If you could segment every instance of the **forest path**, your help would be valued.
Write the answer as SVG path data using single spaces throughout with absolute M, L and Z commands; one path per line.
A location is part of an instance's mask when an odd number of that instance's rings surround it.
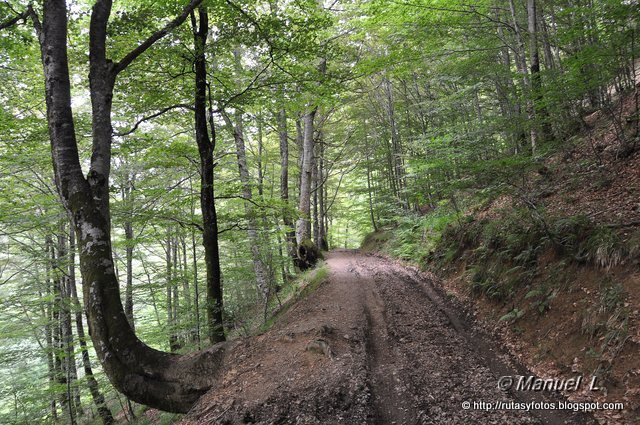
M 498 349 L 496 344 L 459 313 L 457 308 L 441 293 L 431 278 L 417 271 L 378 257 L 345 250 L 328 254 L 329 278 L 314 292 L 291 307 L 269 331 L 259 336 L 245 339 L 232 351 L 230 364 L 222 372 L 220 386 L 206 394 L 183 420 L 182 424 L 373 424 L 377 425 L 432 424 L 562 424 L 567 423 L 584 424 L 595 423 L 591 417 L 563 411 L 538 411 L 473 409 L 473 402 L 558 402 L 558 399 L 546 399 L 541 393 L 503 392 L 497 386 L 499 376 L 527 373 Z M 472 409 L 463 410 L 463 402 L 471 402 Z

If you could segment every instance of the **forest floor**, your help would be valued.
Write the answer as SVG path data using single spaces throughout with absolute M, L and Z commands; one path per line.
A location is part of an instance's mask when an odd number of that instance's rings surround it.
M 271 329 L 261 335 L 243 339 L 235 345 L 220 379 L 220 385 L 206 394 L 180 424 L 385 424 L 534 424 L 588 424 L 596 422 L 590 415 L 560 410 L 495 410 L 480 408 L 476 403 L 512 402 L 517 403 L 558 403 L 563 400 L 550 393 L 518 391 L 503 391 L 498 388 L 499 376 L 532 375 L 500 349 L 500 345 L 484 332 L 456 301 L 444 293 L 433 276 L 373 255 L 347 250 L 330 252 L 327 261 L 329 276 L 318 288 L 285 312 Z M 464 402 L 472 404 L 470 409 L 463 409 Z

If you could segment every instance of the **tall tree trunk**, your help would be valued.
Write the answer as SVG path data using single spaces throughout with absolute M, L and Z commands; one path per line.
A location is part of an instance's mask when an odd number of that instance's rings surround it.
M 301 257 L 300 246 L 304 241 L 308 246 L 302 248 L 305 253 L 312 249 L 318 250 L 310 240 L 311 234 L 311 192 L 313 180 L 312 176 L 314 165 L 314 121 L 318 109 L 317 105 L 308 105 L 306 113 L 303 118 L 304 126 L 300 163 L 301 167 L 299 209 L 300 218 L 296 221 L 296 239 L 298 247 L 298 257 Z M 327 62 L 326 58 L 321 58 L 317 69 L 320 75 L 325 75 L 327 67 Z M 311 263 L 315 263 L 315 258 Z
M 538 46 L 537 25 L 536 4 L 536 0 L 527 0 L 528 29 L 530 46 L 529 45 L 531 78 L 531 94 L 533 105 L 532 117 L 534 121 L 530 123 L 531 127 L 531 132 L 532 152 L 535 153 L 538 141 L 538 133 L 536 119 L 538 114 L 536 112 L 536 103 L 541 92 L 541 85 L 540 66 Z
M 537 4 L 538 23 L 539 31 L 541 35 L 541 39 L 543 47 L 544 57 L 544 62 L 545 66 L 548 70 L 552 70 L 556 68 L 555 59 L 552 50 L 549 31 L 548 25 L 546 21 L 544 13 L 540 4 Z
M 194 304 L 194 314 L 195 326 L 194 343 L 195 341 L 200 349 L 201 338 L 200 321 L 199 288 L 198 275 L 198 268 L 197 253 L 195 231 L 194 229 L 191 234 L 191 241 L 193 269 L 193 278 L 194 298 L 193 296 Z
M 171 242 L 171 252 L 173 268 L 172 283 L 172 304 L 173 312 L 172 316 L 173 322 L 173 327 L 171 337 L 174 345 L 171 347 L 171 351 L 177 351 L 182 348 L 181 339 L 181 325 L 180 304 L 179 293 L 180 267 L 178 255 L 178 238 L 177 233 L 174 233 Z
M 208 336 L 211 343 L 224 341 L 222 279 L 219 255 L 217 214 L 215 205 L 214 184 L 214 165 L 213 154 L 215 149 L 216 135 L 212 118 L 208 129 L 207 121 L 207 76 L 205 51 L 207 35 L 209 28 L 208 15 L 205 7 L 200 6 L 198 10 L 198 23 L 194 13 L 191 13 L 191 20 L 194 37 L 194 44 L 196 53 L 194 66 L 195 72 L 195 98 L 194 102 L 195 116 L 195 135 L 200 158 L 201 189 L 200 194 L 201 208 L 203 216 L 203 242 L 206 268 L 207 290 L 207 301 L 206 305 L 208 328 Z M 196 283 L 196 298 L 198 293 Z M 196 261 L 194 248 L 194 262 Z M 199 312 L 197 319 L 199 321 Z
M 526 135 L 521 125 L 521 108 L 519 103 L 514 100 L 518 98 L 515 85 L 511 75 L 511 56 L 502 24 L 497 24 L 497 30 L 498 36 L 505 43 L 499 55 L 500 61 L 506 74 L 502 80 L 496 79 L 496 90 L 503 116 L 513 127 L 507 130 L 512 139 L 515 153 L 519 152 L 521 147 L 526 141 Z M 496 21 L 500 21 L 501 17 L 497 7 L 494 12 Z M 518 60 L 516 54 L 516 62 Z
M 537 0 L 527 0 L 528 26 L 530 49 L 531 88 L 531 94 L 533 99 L 534 109 L 534 117 L 541 121 L 541 131 L 537 138 L 541 141 L 546 141 L 551 133 L 546 109 L 543 105 L 542 76 L 541 77 L 539 50 L 539 28 L 538 21 Z M 537 123 L 532 123 L 532 131 L 536 130 Z M 535 152 L 535 145 L 532 146 Z
M 81 409 L 79 393 L 76 385 L 77 375 L 71 318 L 70 291 L 70 284 L 68 275 L 69 257 L 67 250 L 67 244 L 66 227 L 61 223 L 58 236 L 57 262 L 60 275 L 60 329 L 63 361 L 62 362 L 62 371 L 66 388 L 65 400 L 68 404 L 67 415 L 68 422 L 73 425 L 76 424 L 77 411 Z
M 399 133 L 395 117 L 395 109 L 392 84 L 390 80 L 385 77 L 383 81 L 383 86 L 386 98 L 386 109 L 388 122 L 390 127 L 391 139 L 393 174 L 395 180 L 395 184 L 397 188 L 397 195 L 403 206 L 408 209 L 408 204 L 404 190 L 406 185 L 405 178 L 403 152 Z
M 82 314 L 82 309 L 78 299 L 76 285 L 75 260 L 75 236 L 72 232 L 69 236 L 69 248 L 70 254 L 69 277 L 70 299 L 75 311 L 75 320 L 76 330 L 80 347 L 83 367 L 88 388 L 101 420 L 104 425 L 110 425 L 114 423 L 114 419 L 112 414 L 105 401 L 104 396 L 100 390 L 99 385 L 93 374 L 93 372 L 85 335 Z
M 240 109 L 236 108 L 234 116 L 235 125 L 226 114 L 222 114 L 226 123 L 233 135 L 235 144 L 239 175 L 242 186 L 242 195 L 245 201 L 245 214 L 247 218 L 247 230 L 252 258 L 257 287 L 265 302 L 268 296 L 270 275 L 269 270 L 262 256 L 261 242 L 258 231 L 256 212 L 252 203 L 253 201 L 252 184 L 247 162 L 244 130 L 243 115 Z M 238 48 L 234 50 L 234 54 L 236 73 L 240 75 L 241 69 L 241 53 Z
M 326 203 L 326 186 L 324 170 L 324 159 L 325 145 L 321 136 L 318 148 L 319 153 L 317 161 L 317 181 L 319 186 L 316 190 L 318 192 L 318 237 L 316 243 L 321 250 L 328 250 L 327 236 L 326 215 L 325 207 Z
M 312 158 L 311 186 L 312 200 L 312 218 L 311 223 L 313 240 L 316 246 L 320 248 L 319 237 L 319 214 L 318 210 L 319 200 L 318 191 L 320 187 L 320 184 L 318 176 L 318 171 L 319 143 L 321 135 L 320 131 L 315 132 L 318 136 L 314 142 L 314 150 Z
M 514 50 L 516 59 L 516 65 L 518 70 L 522 77 L 523 85 L 523 91 L 527 100 L 526 102 L 526 106 L 530 129 L 530 141 L 532 152 L 534 155 L 537 145 L 537 140 L 538 136 L 535 124 L 535 108 L 532 95 L 531 83 L 527 69 L 526 57 L 526 53 L 523 36 L 517 16 L 514 0 L 509 0 L 509 5 L 514 31 L 516 38 L 516 49 Z
M 296 240 L 298 246 L 305 240 L 310 239 L 310 233 L 311 193 L 314 145 L 314 120 L 317 110 L 315 106 L 305 114 L 303 119 L 304 127 L 302 152 L 300 153 L 302 160 L 300 188 L 299 209 L 300 216 L 296 223 Z
M 264 183 L 263 160 L 264 149 L 263 140 L 263 123 L 262 114 L 263 113 L 259 112 L 256 117 L 257 125 L 257 134 L 258 154 L 256 159 L 257 161 L 257 182 L 258 196 L 262 199 L 264 192 Z
M 46 279 L 47 297 L 50 301 L 47 302 L 47 306 L 44 312 L 45 320 L 45 335 L 47 350 L 47 360 L 49 384 L 49 388 L 51 391 L 51 399 L 50 404 L 51 418 L 54 423 L 58 421 L 57 402 L 54 389 L 56 378 L 55 355 L 56 348 L 54 341 L 54 334 L 55 324 L 54 319 L 55 304 L 52 300 L 54 296 L 54 287 L 52 270 L 49 258 L 53 243 L 51 236 L 45 237 L 45 254 L 47 259 L 46 263 Z
M 297 179 L 297 200 L 296 204 L 299 205 L 300 201 L 300 197 L 302 185 L 302 179 L 304 156 L 304 130 L 303 117 L 299 114 L 298 114 L 295 121 L 296 129 L 296 146 L 298 155 L 297 160 L 297 168 L 298 172 Z
M 127 175 L 127 181 L 123 190 L 123 199 L 126 210 L 125 214 L 126 216 L 124 224 L 126 257 L 126 275 L 125 298 L 125 314 L 133 330 L 135 331 L 134 317 L 133 312 L 133 253 L 134 245 L 133 222 L 133 190 L 135 178 L 135 174 L 130 175 L 132 176 Z
M 285 228 L 285 232 L 287 244 L 287 250 L 292 262 L 296 257 L 296 251 L 297 249 L 294 225 L 289 208 L 289 146 L 286 110 L 282 106 L 277 114 L 277 122 L 279 138 L 281 164 L 280 187 L 280 195 L 283 202 L 283 221 Z
M 175 285 L 174 278 L 172 256 L 172 242 L 171 227 L 167 231 L 167 236 L 165 248 L 165 257 L 166 273 L 165 277 L 166 291 L 166 302 L 167 324 L 167 332 L 169 339 L 169 346 L 171 351 L 173 352 L 177 350 L 177 339 L 175 335 L 176 328 L 174 315 L 175 313 L 173 302 L 174 297 L 173 290 L 173 286 Z
M 227 116 L 227 124 L 232 130 L 236 148 L 236 154 L 238 165 L 239 175 L 242 186 L 242 195 L 245 200 L 245 214 L 247 217 L 247 230 L 252 258 L 257 287 L 264 300 L 267 299 L 269 288 L 269 275 L 268 268 L 262 257 L 261 248 L 261 242 L 259 236 L 255 209 L 252 203 L 253 197 L 251 185 L 251 180 L 248 169 L 244 135 L 243 117 L 241 112 L 237 109 L 235 115 L 235 126 Z
M 366 121 L 365 123 L 365 132 L 364 136 L 365 140 L 366 164 L 367 179 L 368 199 L 369 210 L 371 222 L 375 232 L 378 228 L 374 213 L 373 203 L 373 199 L 371 179 L 371 162 L 370 149 L 369 136 L 366 130 Z
M 120 291 L 115 271 L 110 237 L 109 182 L 111 147 L 111 103 L 116 76 L 159 39 L 184 21 L 201 0 L 192 0 L 179 15 L 117 62 L 106 59 L 107 22 L 111 11 L 111 0 L 97 0 L 93 6 L 89 33 L 90 43 L 90 93 L 92 101 L 93 141 L 90 169 L 87 178 L 82 174 L 71 106 L 71 96 L 67 49 L 67 8 L 65 0 L 44 0 L 42 26 L 36 16 L 32 16 L 40 41 L 45 83 L 47 117 L 56 185 L 63 205 L 72 214 L 78 245 L 86 311 L 96 352 L 107 375 L 116 389 L 139 403 L 174 412 L 186 412 L 200 396 L 217 383 L 217 373 L 223 360 L 226 346 L 221 344 L 200 353 L 180 356 L 152 349 L 138 339 L 127 320 L 120 297 Z
M 65 321 L 63 287 L 65 286 L 62 266 L 60 263 L 60 236 L 59 234 L 57 248 L 51 240 L 49 255 L 50 267 L 52 272 L 53 292 L 53 310 L 52 308 L 54 360 L 55 380 L 58 385 L 58 398 L 62 411 L 62 416 L 65 421 L 75 422 L 73 414 L 71 396 L 68 390 L 68 385 L 66 361 L 66 325 Z
M 182 264 L 182 279 L 183 287 L 182 285 L 184 307 L 183 320 L 187 325 L 184 329 L 184 342 L 189 343 L 194 341 L 194 329 L 192 305 L 191 290 L 188 275 L 187 247 L 186 240 L 186 236 L 183 232 L 180 236 L 179 245 L 181 249 L 182 257 L 181 266 Z

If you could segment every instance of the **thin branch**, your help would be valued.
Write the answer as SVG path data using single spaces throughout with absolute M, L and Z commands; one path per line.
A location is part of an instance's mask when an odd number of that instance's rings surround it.
M 139 45 L 118 62 L 114 66 L 114 73 L 117 74 L 127 68 L 132 62 L 149 48 L 157 41 L 162 38 L 175 28 L 182 24 L 193 10 L 201 4 L 203 0 L 191 0 L 189 4 L 184 9 L 181 14 L 171 21 L 161 29 L 157 31 Z
M 271 46 L 269 38 L 263 30 L 261 26 L 256 19 L 251 16 L 240 7 L 233 2 L 229 0 L 225 0 L 226 3 L 234 9 L 236 10 L 254 25 L 260 34 L 264 37 L 266 42 Z
M 346 171 L 342 173 L 339 179 L 338 184 L 335 191 L 331 201 L 323 213 L 326 214 L 329 212 L 332 207 L 336 199 L 340 189 L 343 179 L 346 175 L 352 171 L 357 167 L 358 163 L 356 163 L 351 169 L 347 169 Z
M 186 104 L 178 104 L 167 107 L 161 109 L 157 112 L 148 116 L 144 117 L 135 123 L 135 125 L 129 130 L 125 132 L 116 133 L 115 136 L 125 136 L 131 134 L 136 131 L 141 124 L 145 122 L 158 117 L 171 110 L 180 108 L 192 110 L 194 109 L 193 106 Z
M 156 216 L 156 218 L 164 219 L 167 220 L 175 222 L 181 226 L 183 229 L 187 226 L 195 227 L 196 228 L 202 232 L 204 231 L 204 230 L 203 226 L 195 222 L 191 221 L 186 221 L 178 219 L 179 218 L 164 216 Z
M 234 224 L 228 228 L 220 230 L 216 233 L 219 235 L 231 230 L 236 229 L 245 231 L 249 229 L 241 227 L 238 223 L 236 223 Z
M 4 22 L 0 22 L 0 30 L 2 30 L 10 27 L 16 24 L 21 20 L 24 20 L 28 15 L 28 11 L 26 11 Z
M 252 199 L 239 195 L 232 195 L 228 196 L 216 196 L 216 199 L 241 199 L 250 203 L 259 208 L 263 208 L 278 209 L 278 208 L 273 206 L 261 204 L 258 203 Z
M 19 275 L 19 274 L 23 271 L 19 270 L 15 272 L 1 282 L 0 281 L 0 286 L 2 286 L 10 282 L 15 276 Z
M 272 57 L 267 64 L 259 71 L 249 83 L 241 92 L 237 93 L 229 98 L 220 106 L 216 109 L 211 112 L 214 113 L 221 113 L 224 111 L 225 107 L 237 99 L 241 97 L 254 87 L 254 85 L 258 80 L 269 68 L 274 63 L 274 59 Z
M 28 19 L 26 18 L 31 17 L 33 22 L 34 28 L 39 39 L 40 38 L 41 32 L 41 25 L 38 16 L 30 3 L 27 7 L 26 10 L 21 13 L 19 13 L 14 9 L 7 3 L 5 3 L 9 8 L 12 12 L 16 13 L 16 16 L 4 22 L 0 22 L 0 30 L 5 29 L 17 24 L 21 20 L 23 20 L 23 24 Z

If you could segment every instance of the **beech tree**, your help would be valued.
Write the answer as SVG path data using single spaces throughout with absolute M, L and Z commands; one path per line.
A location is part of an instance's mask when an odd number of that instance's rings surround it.
M 102 364 L 113 385 L 120 391 L 135 401 L 166 410 L 184 412 L 212 385 L 212 377 L 222 358 L 223 346 L 216 346 L 197 355 L 183 356 L 161 352 L 148 347 L 137 338 L 124 312 L 114 266 L 110 234 L 109 182 L 112 136 L 111 110 L 117 76 L 157 41 L 183 22 L 202 0 L 192 0 L 179 15 L 116 62 L 107 57 L 107 28 L 112 6 L 111 0 L 97 1 L 92 8 L 89 36 L 89 81 L 92 112 L 92 152 L 89 172 L 84 177 L 80 162 L 71 103 L 71 91 L 67 47 L 67 6 L 65 0 L 44 0 L 41 20 L 35 9 L 29 7 L 26 12 L 33 22 L 41 47 L 45 84 L 47 116 L 56 186 L 62 202 L 71 215 L 78 242 L 80 265 L 82 275 L 85 305 L 94 346 Z

